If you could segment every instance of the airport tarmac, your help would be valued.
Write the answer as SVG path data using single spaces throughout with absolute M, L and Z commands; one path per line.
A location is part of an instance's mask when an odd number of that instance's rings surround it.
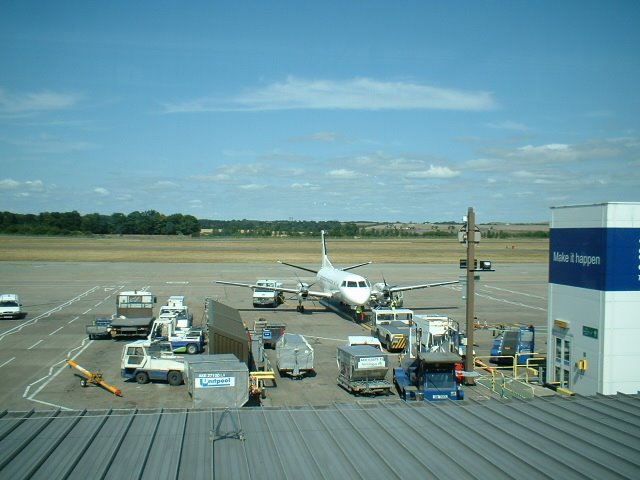
M 205 299 L 209 297 L 238 309 L 248 328 L 259 318 L 287 324 L 287 332 L 304 334 L 314 349 L 316 374 L 301 380 L 277 378 L 277 386 L 267 388 L 266 406 L 299 406 L 362 401 L 336 385 L 337 369 L 335 353 L 337 346 L 345 344 L 347 336 L 366 334 L 366 328 L 342 318 L 316 303 L 307 302 L 305 314 L 296 313 L 296 301 L 292 300 L 275 309 L 253 309 L 250 289 L 214 284 L 215 280 L 252 282 L 259 278 L 274 278 L 293 286 L 300 280 L 313 283 L 313 277 L 298 276 L 296 270 L 280 264 L 169 264 L 147 263 L 56 263 L 0 262 L 0 291 L 20 294 L 26 316 L 21 320 L 0 320 L 0 406 L 2 410 L 99 409 L 125 409 L 192 408 L 192 402 L 185 386 L 172 387 L 163 383 L 140 385 L 120 379 L 120 357 L 125 341 L 88 340 L 84 327 L 99 316 L 110 316 L 115 310 L 115 295 L 122 290 L 147 289 L 158 297 L 158 309 L 170 295 L 184 295 L 197 324 L 204 320 Z M 507 264 L 493 266 L 497 271 L 482 273 L 476 285 L 475 312 L 479 325 L 488 327 L 475 331 L 476 355 L 488 355 L 493 333 L 491 326 L 502 324 L 531 324 L 538 327 L 538 350 L 546 351 L 547 295 L 547 264 Z M 458 279 L 462 272 L 457 266 L 372 264 L 357 269 L 372 282 L 386 281 L 394 286 Z M 460 284 L 405 292 L 405 307 L 414 309 L 418 313 L 435 313 L 449 316 L 464 326 L 466 310 Z M 122 390 L 123 396 L 118 397 L 98 387 L 82 388 L 76 371 L 67 366 L 66 358 L 72 358 L 88 370 L 102 373 L 106 382 Z M 481 386 L 464 387 L 479 396 L 488 395 Z M 397 396 L 375 397 L 372 401 L 395 400 Z M 275 352 L 268 351 L 275 364 Z

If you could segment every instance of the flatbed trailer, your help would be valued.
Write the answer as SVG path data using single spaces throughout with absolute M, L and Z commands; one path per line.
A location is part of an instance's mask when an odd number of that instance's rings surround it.
M 87 335 L 90 340 L 99 339 L 107 339 L 111 338 L 111 319 L 107 318 L 99 318 L 94 321 L 94 323 L 86 326 L 86 331 Z
M 111 319 L 111 334 L 112 338 L 137 337 L 147 337 L 150 333 L 155 317 L 149 317 L 133 318 L 118 316 Z

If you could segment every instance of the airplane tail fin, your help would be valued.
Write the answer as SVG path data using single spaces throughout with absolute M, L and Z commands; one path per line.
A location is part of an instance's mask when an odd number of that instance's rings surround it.
M 327 232 L 323 230 L 321 231 L 322 245 L 322 267 L 332 267 L 332 265 L 328 258 L 326 246 L 326 239 L 325 237 Z

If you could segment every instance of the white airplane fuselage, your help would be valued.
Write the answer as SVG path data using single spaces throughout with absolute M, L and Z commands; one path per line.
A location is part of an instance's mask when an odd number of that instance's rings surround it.
M 356 306 L 363 306 L 367 304 L 371 295 L 371 289 L 369 283 L 365 277 L 352 273 L 337 269 L 329 264 L 322 267 L 317 274 L 317 278 L 321 285 L 323 290 L 332 293 L 334 298 L 347 305 Z

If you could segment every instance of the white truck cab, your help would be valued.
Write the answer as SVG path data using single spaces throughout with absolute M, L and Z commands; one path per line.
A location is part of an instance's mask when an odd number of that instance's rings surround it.
M 17 319 L 21 318 L 22 314 L 21 308 L 23 306 L 20 302 L 19 296 L 16 294 L 0 294 L 0 318 L 4 318 Z
M 252 299 L 254 307 L 264 307 L 269 306 L 274 308 L 283 303 L 284 301 L 284 293 L 273 288 L 283 288 L 283 283 L 275 280 L 262 279 L 256 281 L 256 286 L 253 291 Z

